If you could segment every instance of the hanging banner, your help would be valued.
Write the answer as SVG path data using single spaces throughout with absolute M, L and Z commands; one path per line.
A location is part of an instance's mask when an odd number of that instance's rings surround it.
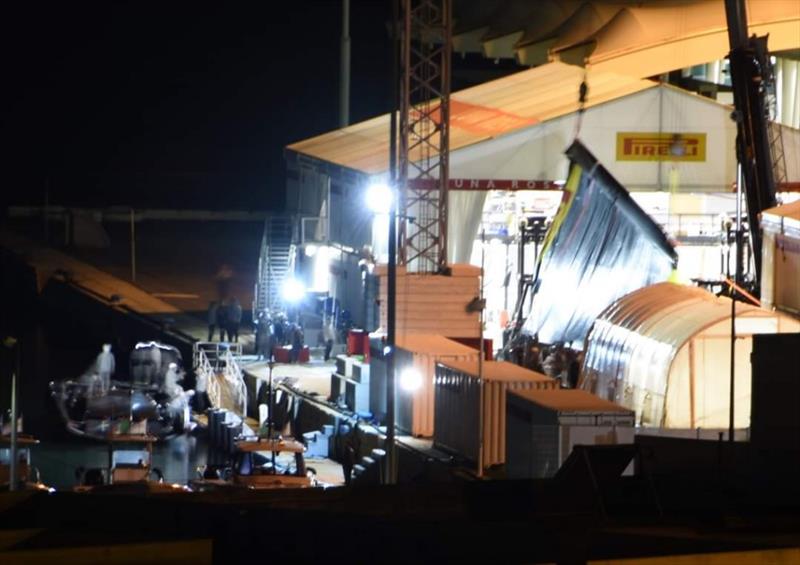
M 685 161 L 704 162 L 706 158 L 706 133 L 696 133 L 618 132 L 616 139 L 616 161 Z
M 668 280 L 677 264 L 677 254 L 661 229 L 636 203 L 627 192 L 580 142 L 575 141 L 566 152 L 571 164 L 560 207 L 546 236 L 535 275 L 534 296 L 531 311 L 523 327 L 525 333 L 537 336 L 542 343 L 568 343 L 573 349 L 581 349 L 594 320 L 607 306 L 628 293 L 651 284 Z
M 487 191 L 494 190 L 513 191 L 536 190 L 563 190 L 564 181 L 525 179 L 483 179 L 461 178 L 449 178 L 448 183 L 448 190 L 471 191 Z M 413 190 L 436 190 L 439 180 L 427 178 L 416 178 L 407 180 L 409 188 Z

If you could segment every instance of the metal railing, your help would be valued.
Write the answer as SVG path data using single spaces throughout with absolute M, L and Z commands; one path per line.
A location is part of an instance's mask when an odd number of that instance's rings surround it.
M 216 408 L 228 408 L 241 417 L 245 417 L 247 406 L 247 391 L 240 363 L 242 352 L 241 343 L 195 342 L 193 356 L 193 363 L 197 377 L 204 380 L 206 384 L 206 389 L 211 405 Z M 223 406 L 227 397 L 230 401 L 231 406 Z
M 247 389 L 243 377 L 243 373 L 239 364 L 229 350 L 224 356 L 224 365 L 223 376 L 229 388 L 231 399 L 235 406 L 235 412 L 243 418 L 246 417 L 247 409 Z

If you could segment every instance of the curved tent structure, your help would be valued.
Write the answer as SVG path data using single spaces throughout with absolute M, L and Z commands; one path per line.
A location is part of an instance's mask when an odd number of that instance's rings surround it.
M 630 293 L 609 306 L 597 319 L 588 336 L 581 388 L 635 410 L 638 425 L 682 429 L 726 429 L 729 421 L 731 299 L 716 296 L 702 289 L 670 283 L 658 283 Z M 747 428 L 750 424 L 750 407 L 752 334 L 800 332 L 800 322 L 782 314 L 745 304 L 736 303 L 735 397 L 735 428 Z

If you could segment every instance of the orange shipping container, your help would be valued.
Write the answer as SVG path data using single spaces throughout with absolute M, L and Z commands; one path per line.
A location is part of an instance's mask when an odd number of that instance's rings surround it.
M 434 431 L 435 397 L 434 381 L 437 362 L 455 362 L 459 361 L 477 363 L 479 354 L 477 350 L 438 335 L 412 334 L 397 338 L 396 366 L 397 384 L 396 405 L 397 427 L 417 437 L 433 437 Z M 414 368 L 422 379 L 415 391 L 403 388 L 403 375 L 408 368 Z

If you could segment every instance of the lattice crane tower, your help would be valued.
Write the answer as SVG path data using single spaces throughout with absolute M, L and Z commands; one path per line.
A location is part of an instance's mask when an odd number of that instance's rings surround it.
M 406 266 L 408 271 L 426 274 L 443 273 L 447 266 L 447 200 L 449 145 L 450 76 L 452 24 L 452 0 L 401 0 L 401 20 L 400 63 L 401 67 L 398 187 L 399 198 L 399 264 Z

